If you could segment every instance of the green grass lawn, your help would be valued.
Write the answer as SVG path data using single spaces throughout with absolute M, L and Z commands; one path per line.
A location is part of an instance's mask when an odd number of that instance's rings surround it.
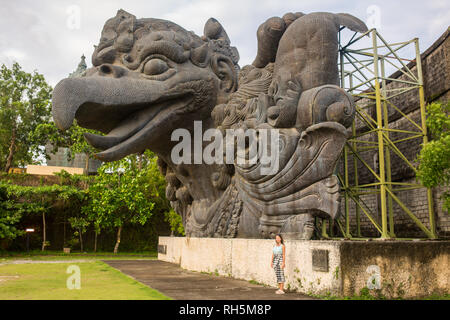
M 81 260 L 116 260 L 127 259 L 125 260 L 134 259 L 157 259 L 157 252 L 133 253 L 127 253 L 129 252 L 114 254 L 110 252 L 99 252 L 95 253 L 91 252 L 87 253 L 73 252 L 69 254 L 66 254 L 61 251 L 30 251 L 29 253 L 25 252 L 4 252 L 0 253 L 0 264 L 6 262 L 19 259 L 22 260 L 70 260 L 74 259 Z
M 0 300 L 31 300 L 35 299 L 50 300 L 165 300 L 169 299 L 165 295 L 138 282 L 100 261 L 93 260 L 92 262 L 75 263 L 57 263 L 47 264 L 43 263 L 25 264 L 8 264 L 0 265 Z M 81 289 L 75 289 L 69 290 L 66 285 L 67 279 L 71 275 L 66 273 L 67 267 L 73 264 L 79 266 L 81 273 Z

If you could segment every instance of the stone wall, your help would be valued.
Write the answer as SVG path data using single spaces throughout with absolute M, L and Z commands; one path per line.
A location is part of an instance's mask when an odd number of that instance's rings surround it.
M 449 268 L 450 241 L 320 241 L 286 240 L 286 264 L 285 273 L 286 281 L 285 288 L 307 294 L 345 296 L 358 295 L 362 289 L 369 286 L 374 277 L 379 285 L 370 290 L 371 295 L 382 295 L 389 298 L 401 297 L 406 298 L 426 296 L 436 293 L 441 294 L 448 293 L 450 274 Z M 193 271 L 210 273 L 256 282 L 276 288 L 276 280 L 274 272 L 270 267 L 270 262 L 274 240 L 258 239 L 189 238 L 181 237 L 159 237 L 158 260 L 179 264 L 182 268 Z
M 213 273 L 238 279 L 242 279 L 276 287 L 276 280 L 274 271 L 270 267 L 270 262 L 274 241 L 265 239 L 240 239 L 206 238 L 159 237 L 159 246 L 165 246 L 166 254 L 158 253 L 158 260 L 179 264 L 182 268 L 193 271 Z M 286 287 L 301 292 L 313 294 L 330 293 L 334 295 L 339 295 L 341 291 L 341 282 L 338 277 L 334 277 L 334 272 L 339 269 L 339 242 L 323 241 L 286 241 L 286 258 L 287 262 L 285 271 Z M 328 255 L 327 271 L 315 271 L 311 262 L 313 249 L 320 250 L 326 250 Z
M 356 294 L 364 287 L 368 287 L 367 280 L 369 274 L 375 275 L 377 267 L 380 275 L 379 283 L 380 287 L 379 291 L 374 288 L 373 292 L 379 292 L 383 295 L 390 298 L 400 297 L 407 298 L 428 296 L 434 293 L 442 294 L 448 293 L 450 274 L 449 269 L 450 245 L 449 241 L 372 241 L 368 242 L 354 241 L 342 241 L 340 245 L 340 253 L 342 284 L 342 294 L 346 296 Z
M 423 68 L 425 97 L 427 103 L 438 101 L 445 102 L 450 100 L 450 28 L 445 33 L 429 48 L 421 56 Z M 425 225 L 429 228 L 429 217 L 426 193 L 425 189 L 397 192 L 396 194 L 405 204 Z M 392 103 L 411 119 L 420 125 L 420 110 L 418 90 L 411 90 L 392 99 Z M 396 237 L 424 237 L 425 235 L 394 201 L 394 211 L 395 231 Z M 443 192 L 443 188 L 435 188 L 433 192 L 437 231 L 439 238 L 450 238 L 450 221 L 448 212 L 443 210 L 440 198 Z M 390 151 L 392 181 L 398 182 L 417 183 L 414 172 L 398 155 Z M 398 143 L 396 145 L 403 155 L 415 166 L 417 165 L 416 158 L 421 149 L 422 139 L 418 138 Z M 414 125 L 393 108 L 389 106 L 388 110 L 389 122 L 389 128 L 413 131 L 419 131 Z M 364 195 L 362 199 L 374 215 L 377 221 L 381 224 L 380 207 L 380 198 L 375 195 Z M 376 182 L 372 174 L 361 162 L 357 160 L 358 180 L 359 184 L 364 184 Z M 378 232 L 362 211 L 360 211 L 362 236 L 379 236 Z M 378 172 L 378 164 L 377 153 L 374 149 L 359 153 L 363 160 Z M 356 104 L 366 107 L 366 112 L 375 118 L 375 106 L 372 102 L 365 99 L 359 99 Z M 350 155 L 348 159 L 349 179 L 350 185 L 355 184 L 354 158 Z M 352 234 L 356 235 L 355 204 L 350 199 L 350 210 Z M 390 132 L 389 137 L 394 141 L 408 137 L 405 133 Z M 369 130 L 361 120 L 357 119 L 356 126 L 358 134 Z M 366 134 L 358 139 L 369 141 L 377 141 L 374 134 Z M 405 85 L 391 81 L 386 84 L 387 89 L 398 88 Z M 408 80 L 407 76 L 399 71 L 388 77 Z M 407 65 L 416 74 L 416 64 L 414 60 Z M 342 200 L 340 213 L 344 214 L 344 204 Z M 339 165 L 339 171 L 343 172 L 343 161 Z

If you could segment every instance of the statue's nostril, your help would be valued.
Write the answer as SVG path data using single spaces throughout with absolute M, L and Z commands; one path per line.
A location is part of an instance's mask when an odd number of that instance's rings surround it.
M 113 72 L 112 68 L 108 65 L 103 65 L 100 67 L 100 71 L 105 74 L 111 74 Z

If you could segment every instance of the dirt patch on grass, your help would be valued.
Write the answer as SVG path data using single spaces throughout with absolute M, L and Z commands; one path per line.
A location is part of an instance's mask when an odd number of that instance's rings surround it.
M 18 264 L 37 264 L 44 263 L 48 264 L 61 263 L 75 263 L 92 262 L 92 260 L 80 259 L 76 260 L 13 260 L 5 262 L 0 263 L 0 267 L 1 265 Z
M 14 280 L 19 278 L 19 276 L 0 276 L 0 283 L 3 282 L 10 280 Z

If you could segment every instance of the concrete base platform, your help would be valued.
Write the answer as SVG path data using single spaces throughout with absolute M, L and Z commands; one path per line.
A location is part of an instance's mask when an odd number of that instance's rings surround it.
M 310 300 L 313 298 L 294 292 L 281 295 L 276 295 L 274 289 L 251 283 L 247 281 L 212 275 L 208 275 L 196 272 L 187 271 L 172 263 L 154 260 L 142 260 L 138 261 L 134 260 L 127 261 L 121 260 L 104 261 L 104 262 L 137 280 L 157 290 L 167 296 L 177 300 L 286 300 Z
M 359 293 L 365 287 L 371 289 L 373 295 L 383 295 L 388 298 L 404 297 L 409 298 L 448 293 L 450 273 L 449 269 L 450 241 L 318 241 L 286 240 L 286 288 L 308 294 L 330 294 L 338 296 L 349 296 Z M 274 240 L 256 239 L 227 239 L 205 238 L 159 237 L 158 259 L 176 264 L 187 270 L 202 272 L 214 273 L 236 279 L 251 280 L 274 287 L 277 285 L 274 271 L 270 267 L 270 261 Z

